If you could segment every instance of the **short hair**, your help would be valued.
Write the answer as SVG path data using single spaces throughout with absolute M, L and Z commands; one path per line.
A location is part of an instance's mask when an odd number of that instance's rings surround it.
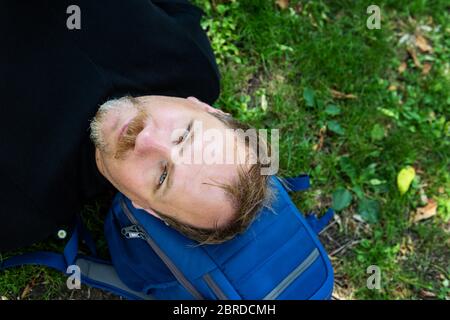
M 261 174 L 262 164 L 258 159 L 255 163 L 246 168 L 240 165 L 238 167 L 237 178 L 230 184 L 222 184 L 218 183 L 217 186 L 224 189 L 233 206 L 235 211 L 231 221 L 224 226 L 211 228 L 198 228 L 179 221 L 162 213 L 157 212 L 168 225 L 187 237 L 202 244 L 217 244 L 222 243 L 233 238 L 237 235 L 245 232 L 260 211 L 265 206 L 269 207 L 274 196 L 274 192 L 269 179 L 270 176 Z M 239 129 L 246 130 L 251 128 L 248 125 L 244 124 L 227 114 L 211 112 L 209 113 L 225 124 L 229 129 Z M 261 137 L 256 137 L 257 143 L 252 147 L 257 149 L 260 144 L 263 145 L 257 150 L 253 150 L 256 154 L 260 153 L 259 157 L 264 156 L 268 157 L 268 142 L 261 139 Z M 267 153 L 261 156 L 261 152 Z

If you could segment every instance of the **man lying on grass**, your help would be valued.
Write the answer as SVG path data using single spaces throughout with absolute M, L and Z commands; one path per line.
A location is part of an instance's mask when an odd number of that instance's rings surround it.
M 259 174 L 258 165 L 177 163 L 169 156 L 171 151 L 187 148 L 200 138 L 192 124 L 200 121 L 205 128 L 223 131 L 228 127 L 235 128 L 241 126 L 231 118 L 210 106 L 219 96 L 220 77 L 210 44 L 200 25 L 201 10 L 186 1 L 110 0 L 47 0 L 34 3 L 7 0 L 0 3 L 0 36 L 3 48 L 0 53 L 0 93 L 2 97 L 2 123 L 0 127 L 0 180 L 0 226 L 0 252 L 32 244 L 73 226 L 76 216 L 88 200 L 115 188 L 130 198 L 134 204 L 161 218 L 193 239 L 210 242 L 224 241 L 245 228 L 265 198 L 267 177 Z M 79 7 L 80 28 L 68 28 L 68 7 Z M 183 130 L 177 138 L 172 133 L 176 130 Z M 90 123 L 95 146 L 90 140 Z

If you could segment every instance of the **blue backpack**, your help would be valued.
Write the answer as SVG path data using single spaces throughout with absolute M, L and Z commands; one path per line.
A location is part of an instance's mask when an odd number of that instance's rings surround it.
M 235 299 L 267 300 L 282 299 L 301 300 L 308 299 L 330 299 L 333 291 L 333 270 L 329 259 L 317 236 L 335 213 L 330 209 L 318 220 L 314 214 L 303 217 L 290 198 L 287 191 L 299 191 L 309 188 L 309 176 L 304 175 L 294 178 L 269 178 L 277 194 L 270 208 L 263 208 L 246 231 L 232 239 L 221 244 L 201 245 L 189 239 L 145 211 L 133 207 L 129 199 L 118 192 L 105 221 L 105 233 L 112 261 L 104 261 L 96 258 L 95 246 L 89 234 L 79 220 L 63 253 L 38 252 L 14 257 L 2 262 L 0 269 L 27 264 L 37 264 L 46 265 L 66 273 L 69 265 L 77 265 L 81 271 L 81 281 L 88 285 L 106 290 L 130 299 Z M 78 255 L 78 242 L 81 238 L 92 250 L 92 256 Z

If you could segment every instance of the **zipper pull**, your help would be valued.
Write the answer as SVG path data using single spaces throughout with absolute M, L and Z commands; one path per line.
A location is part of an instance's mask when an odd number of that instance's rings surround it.
M 128 239 L 134 239 L 139 238 L 145 240 L 146 240 L 146 238 L 144 234 L 141 230 L 138 225 L 130 225 L 132 226 L 125 227 L 121 229 L 121 231 L 122 235 L 126 237 Z

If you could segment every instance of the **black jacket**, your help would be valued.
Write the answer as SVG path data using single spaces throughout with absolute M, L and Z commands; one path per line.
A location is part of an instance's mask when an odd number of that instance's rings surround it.
M 99 174 L 95 165 L 93 146 L 89 139 L 89 121 L 95 114 L 100 104 L 111 98 L 129 94 L 134 96 L 155 94 L 184 97 L 192 95 L 209 103 L 215 102 L 219 94 L 219 74 L 209 42 L 199 23 L 203 11 L 183 0 L 165 1 L 131 0 L 50 0 L 33 1 L 1 0 L 0 5 L 0 179 L 0 251 L 16 248 L 44 239 L 61 228 L 70 224 L 87 199 L 108 188 L 108 183 Z M 68 5 L 78 5 L 81 10 L 81 30 L 69 30 L 65 23 L 70 14 L 66 13 Z

